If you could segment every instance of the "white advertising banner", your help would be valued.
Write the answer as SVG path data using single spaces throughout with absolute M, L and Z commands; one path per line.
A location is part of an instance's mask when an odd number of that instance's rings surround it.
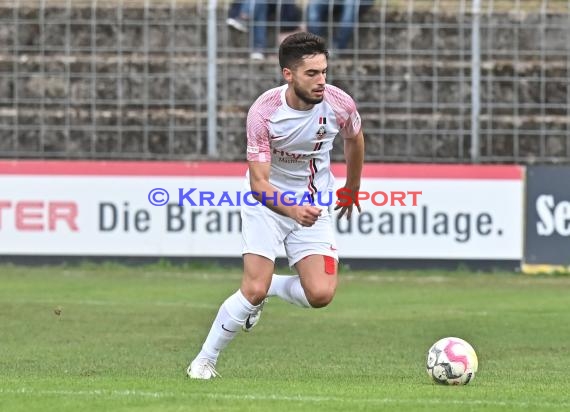
M 240 207 L 264 207 L 246 205 L 250 200 L 243 187 L 246 165 L 242 163 L 199 163 L 2 161 L 0 165 L 0 255 L 114 256 L 215 257 L 239 257 L 241 252 Z M 351 220 L 336 220 L 334 226 L 341 258 L 414 259 L 461 259 L 514 260 L 522 258 L 523 210 L 523 172 L 519 166 L 411 165 L 366 165 L 363 175 L 361 199 L 362 213 L 354 213 Z M 344 165 L 333 165 L 338 187 L 343 185 Z

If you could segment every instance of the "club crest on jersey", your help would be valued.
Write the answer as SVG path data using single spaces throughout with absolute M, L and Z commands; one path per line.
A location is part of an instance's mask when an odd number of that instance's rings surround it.
M 320 126 L 316 134 L 317 140 L 321 140 L 322 139 L 325 137 L 327 132 L 326 131 L 325 124 L 326 126 L 326 117 L 319 117 L 319 122 Z

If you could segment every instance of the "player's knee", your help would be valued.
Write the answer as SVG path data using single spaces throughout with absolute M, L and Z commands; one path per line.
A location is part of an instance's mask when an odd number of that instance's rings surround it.
M 242 286 L 242 292 L 244 296 L 248 301 L 254 305 L 258 305 L 260 303 L 266 298 L 267 292 L 267 288 L 265 283 L 252 283 Z
M 331 287 L 322 287 L 312 291 L 306 292 L 306 296 L 309 303 L 313 308 L 321 308 L 326 306 L 334 299 L 335 289 Z

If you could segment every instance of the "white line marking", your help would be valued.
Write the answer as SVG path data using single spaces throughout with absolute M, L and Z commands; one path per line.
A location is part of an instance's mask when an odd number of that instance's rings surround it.
M 0 389 L 0 395 L 22 395 L 45 396 L 76 396 L 99 397 L 166 398 L 204 398 L 216 400 L 255 401 L 273 401 L 296 402 L 315 403 L 326 402 L 360 404 L 366 403 L 389 404 L 428 405 L 445 405 L 498 406 L 528 408 L 570 408 L 570 403 L 566 402 L 554 403 L 537 400 L 532 402 L 520 401 L 500 401 L 469 399 L 416 399 L 394 398 L 356 398 L 333 396 L 309 396 L 299 395 L 295 396 L 277 395 L 236 394 L 206 393 L 186 392 L 182 393 L 166 392 L 157 392 L 134 390 L 38 390 L 31 388 L 21 388 L 17 389 Z
M 218 309 L 221 303 L 219 304 L 188 302 L 149 301 L 126 301 L 120 302 L 116 301 L 96 300 L 85 299 L 83 300 L 70 300 L 63 298 L 59 300 L 51 299 L 20 299 L 0 300 L 0 303 L 19 304 L 37 304 L 60 305 L 81 305 L 104 306 L 117 306 L 138 305 L 167 307 L 182 307 L 206 309 Z
M 40 396 L 48 396 L 52 395 L 63 396 L 83 396 L 96 397 L 100 396 L 107 397 L 145 397 L 160 398 L 170 396 L 175 396 L 175 393 L 157 392 L 152 392 L 133 390 L 120 390 L 122 391 L 115 390 L 111 391 L 107 390 L 38 390 L 30 388 L 20 388 L 18 389 L 0 389 L 0 394 L 16 394 Z

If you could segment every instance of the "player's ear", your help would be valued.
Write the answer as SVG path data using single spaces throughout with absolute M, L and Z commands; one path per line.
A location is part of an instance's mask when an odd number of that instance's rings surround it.
M 282 74 L 286 82 L 289 83 L 292 81 L 292 71 L 288 68 L 283 68 L 282 70 Z

